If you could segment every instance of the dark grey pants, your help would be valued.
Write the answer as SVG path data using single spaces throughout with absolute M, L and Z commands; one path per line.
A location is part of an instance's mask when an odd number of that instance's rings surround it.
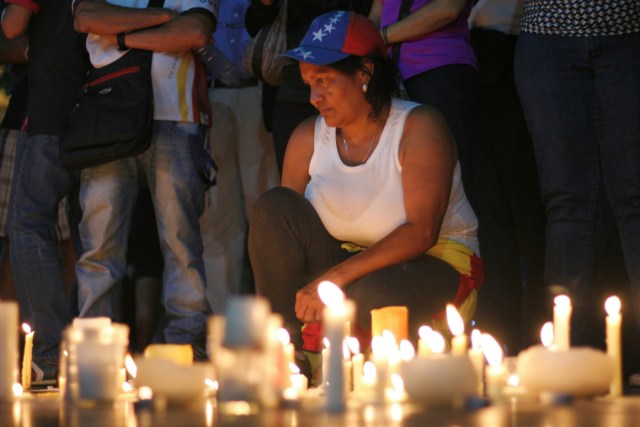
M 250 222 L 249 241 L 249 253 L 255 277 L 257 293 L 269 299 L 273 311 L 282 315 L 287 329 L 296 348 L 300 349 L 302 342 L 300 329 L 302 324 L 296 317 L 294 312 L 296 292 L 301 288 L 333 266 L 352 255 L 340 247 L 341 243 L 328 233 L 309 201 L 288 188 L 279 187 L 268 191 L 258 199 Z M 415 340 L 419 326 L 430 322 L 432 315 L 443 310 L 448 302 L 454 301 L 460 279 L 459 273 L 445 262 L 427 255 L 422 255 L 413 260 L 381 269 L 367 275 L 349 284 L 345 289 L 348 298 L 353 299 L 357 304 L 356 319 L 357 325 L 367 331 L 371 329 L 370 310 L 386 306 L 401 305 L 409 307 L 410 336 Z

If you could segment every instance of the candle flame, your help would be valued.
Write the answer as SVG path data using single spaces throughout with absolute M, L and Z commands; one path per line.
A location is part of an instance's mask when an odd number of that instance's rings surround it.
M 19 383 L 14 383 L 12 386 L 12 392 L 15 397 L 20 397 L 23 393 L 23 388 L 21 384 Z
M 430 333 L 431 335 L 432 329 L 432 328 L 428 326 L 424 325 L 420 327 L 418 332 L 419 334 L 420 339 L 427 340 L 428 340 Z
M 510 386 L 515 387 L 519 385 L 521 383 L 517 374 L 511 374 L 507 379 L 507 384 Z
M 461 316 L 456 308 L 453 304 L 447 304 L 446 309 L 446 314 L 447 320 L 451 333 L 455 336 L 461 336 L 464 332 L 464 322 Z
M 324 347 L 328 349 L 329 347 L 330 349 L 330 342 L 328 338 L 326 337 L 324 337 L 323 340 Z
M 217 381 L 207 378 L 205 378 L 204 381 L 205 386 L 210 390 L 218 390 L 218 387 L 219 385 Z
M 387 353 L 387 349 L 385 341 L 383 337 L 379 336 L 376 336 L 372 338 L 371 347 L 372 352 L 375 357 L 385 357 Z
M 295 363 L 291 362 L 289 362 L 289 368 L 292 374 L 300 374 L 300 369 Z
M 275 333 L 276 339 L 284 346 L 288 345 L 290 342 L 290 336 L 288 332 L 285 328 L 279 328 Z
M 477 350 L 481 348 L 481 338 L 482 334 L 480 330 L 478 329 L 473 329 L 471 333 L 471 337 L 472 349 Z
M 559 307 L 564 308 L 569 308 L 571 306 L 571 302 L 570 298 L 566 295 L 562 294 L 564 295 L 559 295 L 554 298 L 554 304 Z
M 376 379 L 377 373 L 376 368 L 373 362 L 369 361 L 366 361 L 363 366 L 363 380 L 370 383 L 374 381 Z
M 355 355 L 360 353 L 360 345 L 358 339 L 355 337 L 348 336 L 350 337 L 346 337 L 346 342 L 348 346 L 351 353 Z
M 395 346 L 397 345 L 397 341 L 395 335 L 389 330 L 384 329 L 382 333 L 382 336 L 386 345 L 391 346 Z
M 319 296 L 322 301 L 329 309 L 334 310 L 341 310 L 344 306 L 344 302 L 345 296 L 341 289 L 336 285 L 329 281 L 322 281 L 318 286 L 317 292 Z
M 487 333 L 483 333 L 481 339 L 481 347 L 487 361 L 491 366 L 496 367 L 500 366 L 502 362 L 503 355 L 503 351 L 500 345 L 491 335 Z
M 151 388 L 147 386 L 142 386 L 138 388 L 138 396 L 140 400 L 149 400 L 153 398 L 153 393 Z
M 23 323 L 22 326 L 22 328 L 25 334 L 28 334 L 32 332 L 32 329 L 29 324 L 25 323 Z
M 605 306 L 606 313 L 610 316 L 615 316 L 619 314 L 620 312 L 621 307 L 621 303 L 620 299 L 616 296 L 612 296 L 606 299 Z
M 543 346 L 549 348 L 553 344 L 554 338 L 554 326 L 552 322 L 546 322 L 542 327 L 540 332 L 540 336 L 541 342 Z
M 398 392 L 403 392 L 404 390 L 404 382 L 402 378 L 399 374 L 393 372 L 390 376 L 390 381 L 393 389 L 397 391 Z
M 405 339 L 403 339 L 400 343 L 400 351 L 401 359 L 404 361 L 408 361 L 414 358 L 415 356 L 415 349 L 411 342 Z
M 127 371 L 132 378 L 136 378 L 137 374 L 137 366 L 131 355 L 132 354 L 127 353 L 127 354 L 124 361 L 125 367 Z
M 446 345 L 445 339 L 440 333 L 436 331 L 432 331 L 428 338 L 427 344 L 431 352 L 435 354 L 439 354 L 444 352 Z
M 345 338 L 342 342 L 342 346 L 343 356 L 344 360 L 349 360 L 351 357 L 351 353 L 346 339 Z

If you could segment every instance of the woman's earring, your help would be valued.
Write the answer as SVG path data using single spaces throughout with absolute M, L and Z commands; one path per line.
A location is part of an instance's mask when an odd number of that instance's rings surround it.
M 367 83 L 365 83 L 362 85 L 362 89 L 363 93 L 367 93 L 368 87 Z

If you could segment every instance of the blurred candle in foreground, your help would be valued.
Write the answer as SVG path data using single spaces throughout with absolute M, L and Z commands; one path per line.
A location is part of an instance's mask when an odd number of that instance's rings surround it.
M 328 362 L 326 405 L 326 409 L 331 412 L 341 412 L 346 409 L 343 346 L 343 341 L 345 337 L 345 327 L 347 322 L 351 321 L 355 310 L 355 306 L 352 301 L 345 301 L 345 296 L 341 289 L 333 283 L 323 280 L 318 287 L 318 294 L 325 306 L 323 313 L 324 334 L 328 339 L 330 344 Z
M 466 354 L 468 345 L 467 341 L 467 337 L 465 333 L 464 321 L 456 308 L 453 304 L 447 304 L 446 309 L 446 315 L 448 324 L 453 337 L 451 343 L 451 350 L 453 354 L 460 355 Z
M 18 305 L 14 302 L 0 301 L 0 401 L 11 401 L 16 396 L 13 389 L 17 379 L 17 371 L 19 358 L 18 347 Z
M 570 346 L 570 326 L 572 307 L 570 298 L 566 295 L 559 295 L 554 298 L 553 320 L 554 324 L 554 341 L 556 350 L 561 351 L 568 350 Z
M 484 332 L 481 337 L 481 346 L 488 363 L 486 371 L 486 383 L 485 388 L 487 396 L 492 402 L 499 402 L 502 398 L 502 391 L 504 384 L 506 372 L 503 362 L 503 352 L 501 347 L 497 341 L 490 335 Z
M 621 346 L 621 316 L 620 312 L 621 306 L 621 300 L 616 296 L 610 296 L 605 303 L 605 309 L 607 314 L 606 319 L 606 338 L 607 354 L 613 358 L 615 363 L 614 377 L 610 387 L 609 395 L 613 397 L 619 397 L 622 393 L 622 369 Z
M 23 323 L 22 328 L 25 333 L 25 343 L 23 352 L 22 373 L 22 386 L 25 391 L 30 389 L 32 380 L 31 371 L 33 348 L 34 332 L 31 328 L 27 323 Z

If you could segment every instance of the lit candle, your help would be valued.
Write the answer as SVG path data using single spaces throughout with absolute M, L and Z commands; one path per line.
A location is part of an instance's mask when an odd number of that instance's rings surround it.
M 16 382 L 16 376 L 19 358 L 18 351 L 18 305 L 14 302 L 0 301 L 0 401 L 12 401 L 15 395 L 13 388 Z
M 467 342 L 467 337 L 464 333 L 464 322 L 455 306 L 447 303 L 446 310 L 447 321 L 453 337 L 451 343 L 452 353 L 458 355 L 462 355 L 466 354 L 468 345 Z
M 279 361 L 278 371 L 281 377 L 276 380 L 278 386 L 286 388 L 292 386 L 291 381 L 290 368 L 291 364 L 295 364 L 295 351 L 294 346 L 290 341 L 290 336 L 288 332 L 285 328 L 279 328 L 276 332 L 276 338 L 280 345 L 280 350 L 277 364 Z
M 329 352 L 327 383 L 327 410 L 331 412 L 340 412 L 346 410 L 345 395 L 344 360 L 342 349 L 343 341 L 345 337 L 345 330 L 346 322 L 351 321 L 356 307 L 352 301 L 345 301 L 345 296 L 341 289 L 336 285 L 327 281 L 322 281 L 318 287 L 318 295 L 326 307 L 323 312 L 323 320 L 324 332 L 330 343 Z
M 484 333 L 481 337 L 481 346 L 488 363 L 486 371 L 486 388 L 485 386 L 487 397 L 494 402 L 499 402 L 502 398 L 502 394 L 506 372 L 503 362 L 503 350 L 499 344 L 491 335 Z
M 418 347 L 418 353 L 419 357 L 425 357 L 431 354 L 428 343 L 429 336 L 432 332 L 432 328 L 428 326 L 424 325 L 418 329 L 419 336 Z
M 371 347 L 372 354 L 371 354 L 373 363 L 375 367 L 376 379 L 374 390 L 373 403 L 380 405 L 384 403 L 386 398 L 386 391 L 388 380 L 388 366 L 389 364 L 387 352 L 387 344 L 382 336 L 376 336 L 372 338 Z
M 366 361 L 363 366 L 363 374 L 361 380 L 361 386 L 360 393 L 364 400 L 372 400 L 375 396 L 375 390 L 377 382 L 377 372 L 374 363 L 370 361 Z
M 25 391 L 30 389 L 32 380 L 31 373 L 33 346 L 34 332 L 28 324 L 24 323 L 22 325 L 23 330 L 25 333 L 25 341 L 23 357 L 22 370 L 22 386 Z
M 621 304 L 620 299 L 616 296 L 612 296 L 607 299 L 605 303 L 605 309 L 607 313 L 606 320 L 606 336 L 607 354 L 613 358 L 615 363 L 613 380 L 610 387 L 609 395 L 613 397 L 619 397 L 622 393 L 622 369 L 621 346 L 621 316 L 620 312 Z
M 404 306 L 389 306 L 371 310 L 371 317 L 372 321 L 371 325 L 372 329 L 372 336 L 381 336 L 385 330 L 390 331 L 398 341 L 404 339 L 408 339 L 408 308 Z
M 300 373 L 300 369 L 298 367 L 295 363 L 290 363 L 290 369 L 291 373 L 290 378 L 291 387 L 296 390 L 297 394 L 298 395 L 302 394 L 306 392 L 308 388 L 308 380 L 306 376 Z
M 346 341 L 352 355 L 351 361 L 352 363 L 352 372 L 353 392 L 356 393 L 360 392 L 362 389 L 362 380 L 364 360 L 364 355 L 360 351 L 360 347 L 358 339 L 354 337 L 348 337 Z
M 478 388 L 478 395 L 483 395 L 483 384 L 484 362 L 484 357 L 481 346 L 481 339 L 482 333 L 477 329 L 473 329 L 471 333 L 471 348 L 469 351 L 469 356 L 475 371 Z
M 557 295 L 554 300 L 553 318 L 554 322 L 554 337 L 556 350 L 561 351 L 568 350 L 570 346 L 570 323 L 572 308 L 570 298 L 566 295 Z
M 432 354 L 442 354 L 444 351 L 446 346 L 446 342 L 444 338 L 440 333 L 436 331 L 432 331 L 429 335 L 428 345 L 429 349 Z

